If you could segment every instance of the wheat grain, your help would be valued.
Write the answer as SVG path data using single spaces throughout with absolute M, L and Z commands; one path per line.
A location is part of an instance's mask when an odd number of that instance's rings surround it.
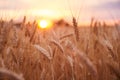
M 64 50 L 62 46 L 58 41 L 54 40 L 50 40 L 50 42 L 54 44 L 60 49 L 63 54 L 64 52 Z
M 50 60 L 51 60 L 51 57 L 48 51 L 38 45 L 35 45 L 33 46 L 37 49 L 43 54 Z
M 79 41 L 79 32 L 77 23 L 75 18 L 73 16 L 73 23 L 75 36 L 76 37 L 76 41 Z

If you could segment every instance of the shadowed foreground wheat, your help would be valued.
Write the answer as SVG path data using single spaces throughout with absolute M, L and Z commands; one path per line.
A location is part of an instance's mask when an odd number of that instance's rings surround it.
M 25 79 L 21 76 L 23 75 L 18 75 L 15 73 L 11 71 L 7 70 L 3 68 L 1 68 L 0 71 L 0 80 L 23 80 Z

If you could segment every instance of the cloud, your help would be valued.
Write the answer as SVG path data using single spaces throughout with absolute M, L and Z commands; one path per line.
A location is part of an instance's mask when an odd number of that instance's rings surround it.
M 4 10 L 8 10 L 21 9 L 25 9 L 29 8 L 29 4 L 23 0 L 11 0 L 13 1 L 9 0 L 0 0 L 0 9 Z
M 51 8 L 60 7 L 65 8 L 63 7 L 69 6 L 67 5 L 70 3 L 71 7 L 77 8 L 81 6 L 82 3 L 84 7 L 85 6 L 89 8 L 89 7 L 92 8 L 96 8 L 100 9 L 107 8 L 116 8 L 114 9 L 118 8 L 116 9 L 120 8 L 120 1 L 118 0 L 98 0 L 100 1 L 96 0 L 85 0 L 87 1 L 79 0 L 73 0 L 75 1 L 71 0 L 67 0 L 69 1 L 69 3 L 68 2 L 64 0 L 0 0 L 0 9 L 26 9 L 33 8 L 31 9 L 38 8 Z
M 120 9 L 119 11 L 120 7 L 120 1 L 118 0 L 83 0 L 85 1 L 81 0 L 68 0 L 68 1 L 70 2 L 70 7 L 68 2 L 67 1 L 67 0 L 6 0 L 0 0 L 0 11 L 4 10 L 9 11 L 9 10 L 14 11 L 18 11 L 17 12 L 17 14 L 20 13 L 20 12 L 18 12 L 19 11 L 21 10 L 21 12 L 22 13 L 25 13 L 30 10 L 34 10 L 34 9 L 39 11 L 42 10 L 46 9 L 57 12 L 59 11 L 60 14 L 67 16 L 67 15 L 71 16 L 70 14 L 72 10 L 74 16 L 74 13 L 77 17 L 77 14 L 81 16 L 82 15 L 87 18 L 88 17 L 95 16 L 102 17 L 100 16 L 105 17 L 111 17 L 111 15 L 109 15 L 108 11 L 111 11 L 111 14 L 117 17 L 120 17 Z M 71 7 L 71 11 L 70 8 L 68 8 Z M 82 8 L 80 7 L 83 6 Z M 79 11 L 80 10 L 82 11 Z M 87 15 L 89 16 L 86 16 Z
M 88 11 L 89 15 L 91 11 L 91 15 L 94 17 L 97 17 L 99 19 L 114 19 L 112 18 L 120 19 L 120 1 L 118 0 L 103 0 L 105 1 L 101 0 L 100 3 L 98 0 L 99 4 L 95 4 L 90 6 L 86 8 L 86 11 Z
M 102 10 L 108 9 L 115 10 L 119 10 L 120 8 L 120 1 L 108 1 L 110 2 L 106 2 L 102 4 L 94 6 L 93 8 L 95 9 Z

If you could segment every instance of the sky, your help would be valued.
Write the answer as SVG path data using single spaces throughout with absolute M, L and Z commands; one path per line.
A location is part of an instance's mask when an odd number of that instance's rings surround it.
M 98 20 L 120 20 L 120 0 L 0 0 L 0 17 L 8 19 L 13 18 L 21 18 L 21 16 L 26 15 L 30 18 L 45 18 L 56 19 L 65 18 L 65 19 L 71 21 L 73 16 L 79 21 L 88 21 L 93 17 Z

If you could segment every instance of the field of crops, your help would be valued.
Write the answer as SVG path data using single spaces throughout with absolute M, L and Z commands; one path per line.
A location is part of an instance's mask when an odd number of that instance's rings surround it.
M 36 26 L 38 26 L 35 22 L 31 23 L 28 23 L 23 20 L 23 22 L 18 25 L 19 24 L 14 24 L 14 22 L 13 21 L 7 22 L 0 20 L 0 80 L 120 80 L 120 25 L 116 24 L 112 26 L 108 26 L 107 24 L 101 24 L 96 22 L 91 23 L 88 27 L 79 27 L 75 28 L 74 26 L 70 26 L 54 24 L 52 28 L 48 30 L 44 29 L 40 29 Z

